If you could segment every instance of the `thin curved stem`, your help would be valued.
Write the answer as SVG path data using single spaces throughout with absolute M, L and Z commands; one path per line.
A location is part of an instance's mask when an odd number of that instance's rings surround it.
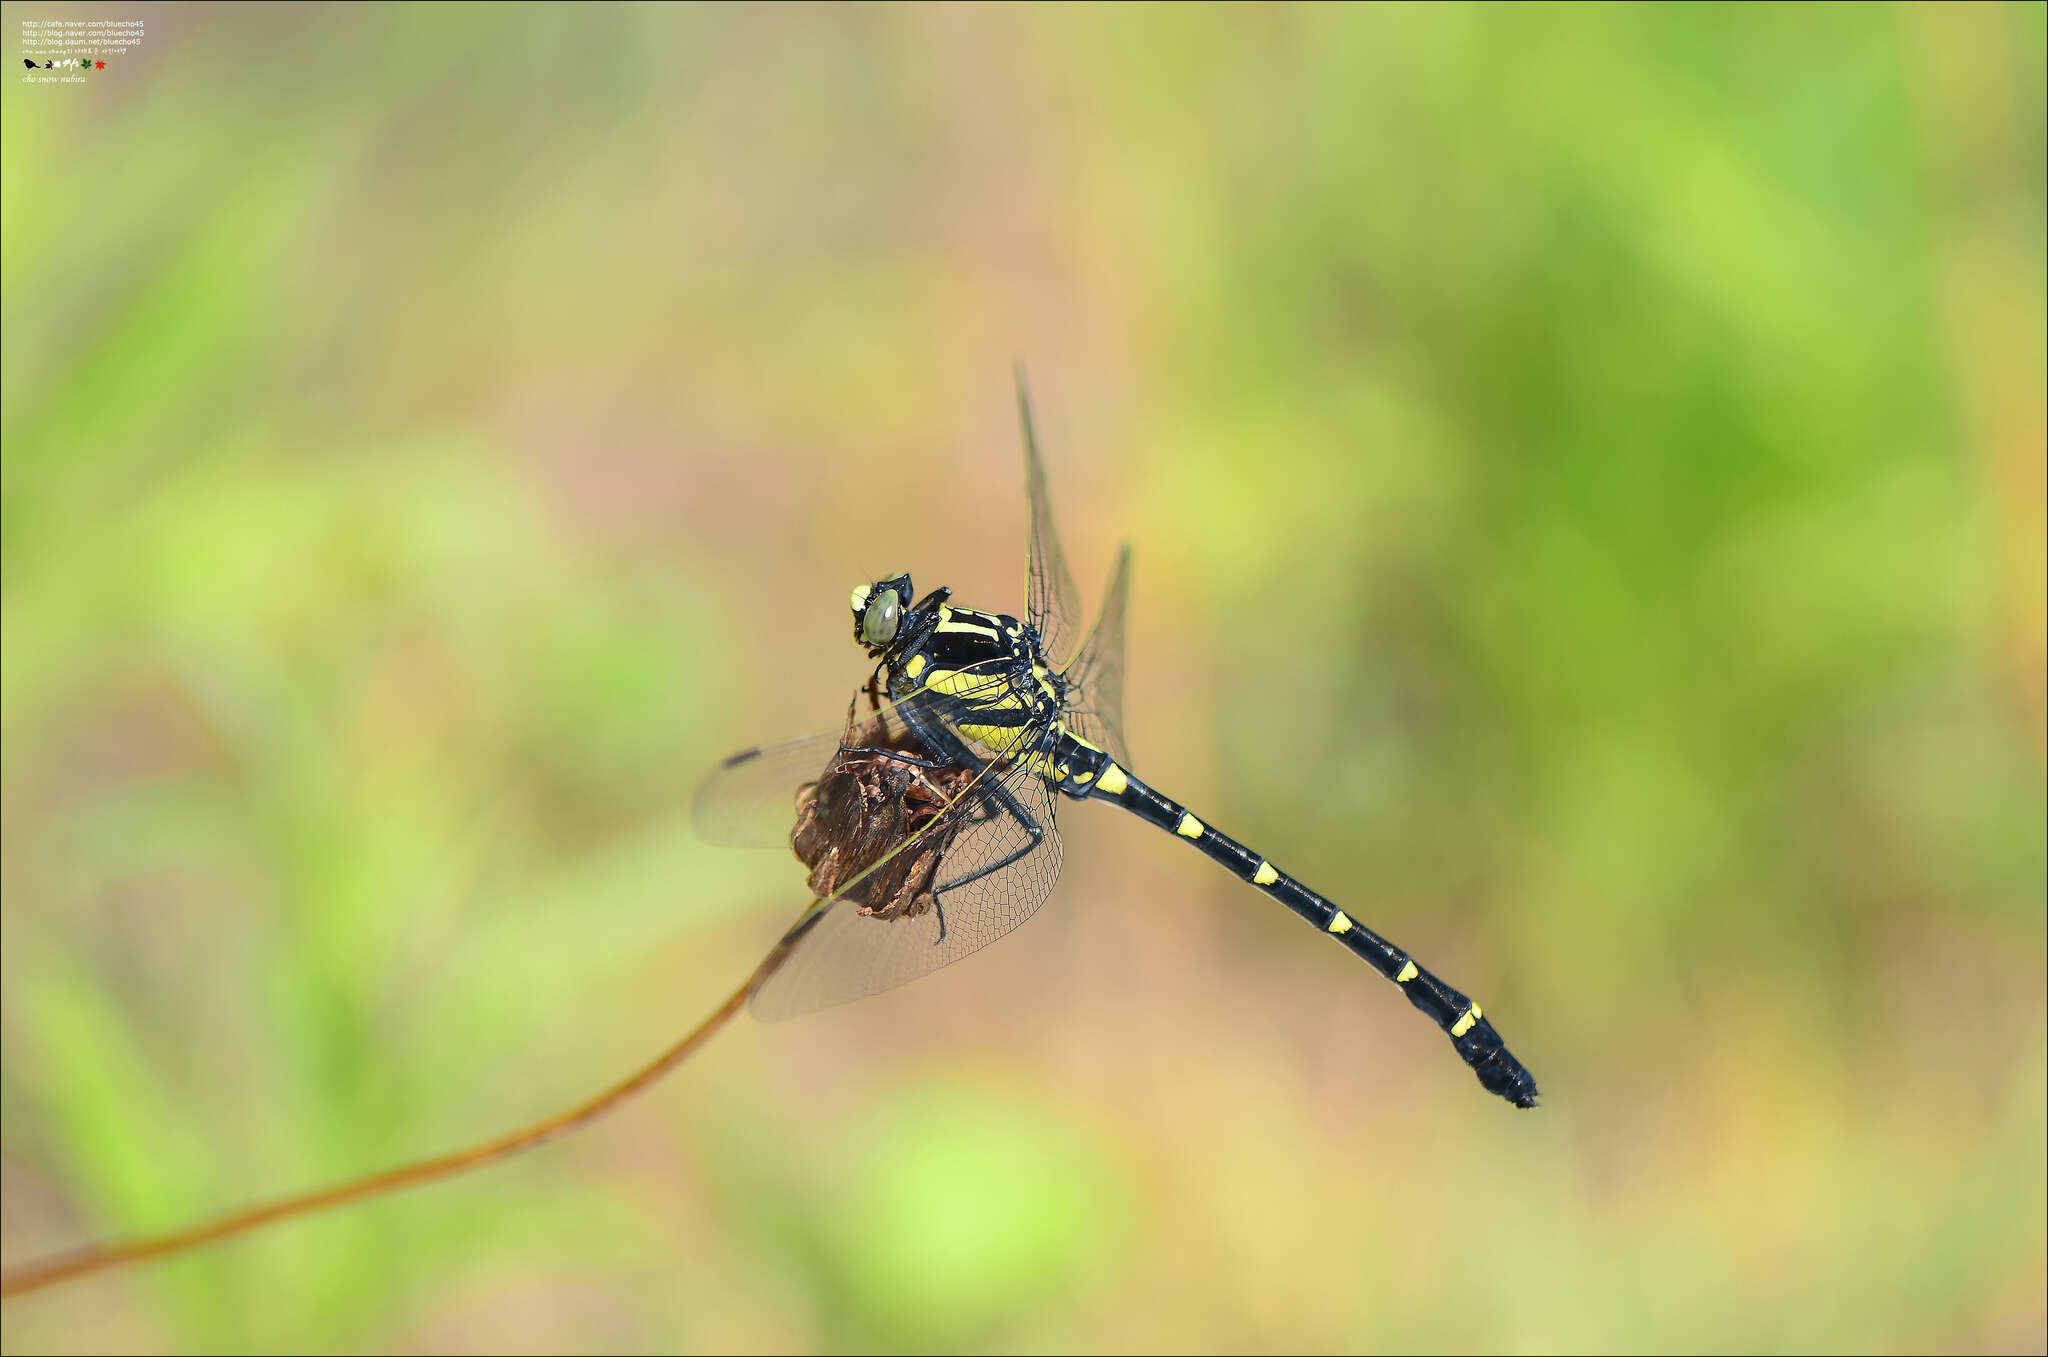
M 591 1122 L 659 1080 L 703 1045 L 740 1011 L 757 979 L 782 958 L 779 947 L 753 976 L 695 1028 L 634 1074 L 589 1100 L 504 1135 L 468 1147 L 311 1192 L 267 1202 L 163 1235 L 91 1246 L 18 1265 L 0 1274 L 0 1299 L 10 1298 L 118 1267 L 180 1253 L 288 1219 L 456 1175 L 513 1156 Z

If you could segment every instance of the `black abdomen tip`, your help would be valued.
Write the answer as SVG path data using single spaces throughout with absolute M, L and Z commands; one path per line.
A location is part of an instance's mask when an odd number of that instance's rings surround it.
M 1541 1103 L 1534 1077 L 1517 1063 L 1512 1077 L 1498 1084 L 1489 1083 L 1488 1087 L 1520 1108 L 1528 1109 L 1536 1107 Z
M 1482 1019 L 1464 1038 L 1454 1038 L 1454 1042 L 1485 1088 L 1522 1109 L 1539 1106 L 1539 1092 L 1533 1075 L 1506 1048 L 1489 1022 Z

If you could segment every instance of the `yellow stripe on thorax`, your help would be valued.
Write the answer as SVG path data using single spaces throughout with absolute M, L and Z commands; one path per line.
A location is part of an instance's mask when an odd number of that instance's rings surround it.
M 965 700 L 974 707 L 986 710 L 1012 710 L 1021 708 L 1022 704 L 1005 677 L 965 670 L 934 668 L 922 684 L 925 689 Z
M 954 609 L 947 605 L 941 605 L 939 612 L 940 620 L 935 631 L 942 633 L 970 633 L 986 636 L 992 641 L 1000 641 L 1000 633 L 996 627 L 992 616 L 964 609 Z M 985 619 L 987 626 L 981 621 L 972 622 L 956 620 L 964 616 Z
M 962 736 L 997 754 L 1007 754 L 1033 733 L 1027 727 L 990 726 L 961 723 L 956 728 Z
M 922 685 L 925 689 L 962 699 L 969 708 L 955 724 L 960 734 L 997 754 L 1007 754 L 1033 732 L 1028 724 L 999 726 L 977 723 L 972 719 L 974 711 L 1014 711 L 1023 709 L 1023 703 L 1009 683 L 1002 677 L 959 670 L 933 669 Z

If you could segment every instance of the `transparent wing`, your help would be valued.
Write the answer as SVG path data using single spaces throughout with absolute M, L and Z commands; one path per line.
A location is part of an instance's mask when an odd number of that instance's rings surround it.
M 692 802 L 692 821 L 699 834 L 710 842 L 732 847 L 788 849 L 801 786 L 814 781 L 845 745 L 846 727 L 835 730 L 742 751 L 727 758 L 700 783 Z
M 862 721 L 880 721 L 890 731 L 907 723 L 904 708 L 912 705 L 936 713 L 943 698 L 922 690 L 899 703 L 882 701 L 874 690 L 864 688 L 854 696 L 846 723 L 839 728 L 742 751 L 727 758 L 699 784 L 692 801 L 692 824 L 707 841 L 731 847 L 789 849 L 800 789 L 817 781 L 834 759 L 849 747 L 848 742 Z M 962 684 L 960 692 L 971 697 L 978 693 L 974 684 Z M 991 673 L 988 684 L 1007 682 L 1007 677 Z M 996 667 L 992 664 L 965 668 L 963 674 Z
M 1107 750 L 1118 763 L 1130 767 L 1122 722 L 1125 658 L 1125 634 L 1131 550 L 1127 542 L 1119 552 L 1095 626 L 1064 675 L 1070 682 L 1068 719 L 1084 738 Z
M 1037 443 L 1028 393 L 1021 364 L 1015 374 L 1019 410 L 1025 448 L 1030 527 L 1027 567 L 1027 620 L 1039 634 L 1045 655 L 1055 668 L 1064 669 L 1072 653 L 1073 633 L 1080 620 L 1077 591 L 1063 555 L 1052 514 L 1046 475 Z
M 780 944 L 784 959 L 767 974 L 752 996 L 753 1011 L 764 1021 L 792 1017 L 894 988 L 975 952 L 1019 926 L 1040 908 L 1056 880 L 1063 859 L 1049 784 L 1020 761 L 1007 765 L 986 765 L 939 815 L 831 899 L 822 900 L 793 927 Z M 863 816 L 855 828 L 837 825 L 842 834 L 857 840 L 874 826 Z M 885 805 L 873 813 L 887 819 L 893 810 Z

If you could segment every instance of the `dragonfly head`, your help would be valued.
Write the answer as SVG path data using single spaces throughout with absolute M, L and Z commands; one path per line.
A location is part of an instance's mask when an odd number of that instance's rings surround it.
M 858 585 L 852 590 L 850 598 L 855 637 L 870 653 L 878 655 L 885 651 L 895 639 L 904 614 L 910 607 L 913 594 L 911 579 L 907 573 L 900 573 L 871 582 Z

